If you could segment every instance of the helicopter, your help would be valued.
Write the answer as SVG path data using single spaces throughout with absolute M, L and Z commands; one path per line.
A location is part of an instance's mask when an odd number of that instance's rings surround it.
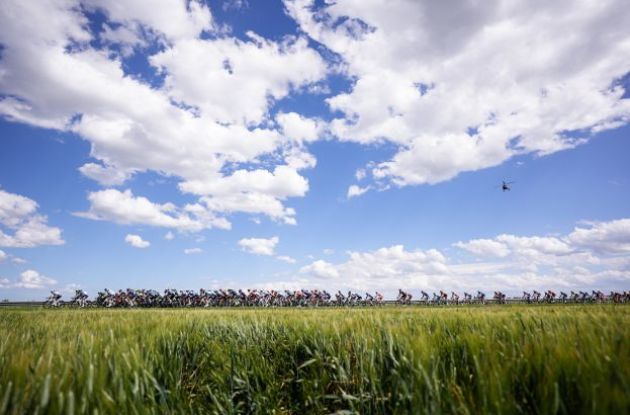
M 510 186 L 514 183 L 516 182 L 511 181 L 513 182 L 510 182 L 502 181 L 501 189 L 503 192 L 512 190 Z

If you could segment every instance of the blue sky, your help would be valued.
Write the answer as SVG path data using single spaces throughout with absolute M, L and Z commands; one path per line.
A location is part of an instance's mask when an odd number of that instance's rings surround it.
M 472 8 L 467 1 L 455 1 L 444 10 L 433 3 L 340 1 L 332 5 L 305 0 L 213 2 L 133 1 L 124 9 L 112 1 L 57 0 L 49 3 L 6 1 L 0 11 L 0 298 L 39 299 L 51 288 L 68 293 L 79 286 L 92 294 L 103 288 L 319 287 L 394 292 L 397 288 L 468 291 L 500 289 L 516 295 L 523 289 L 630 289 L 630 164 L 629 37 L 620 4 L 596 7 L 574 2 L 571 17 L 551 6 L 536 8 L 525 3 L 501 7 L 494 3 Z M 496 188 L 502 180 L 515 181 L 509 193 Z M 561 41 L 569 27 L 572 40 Z

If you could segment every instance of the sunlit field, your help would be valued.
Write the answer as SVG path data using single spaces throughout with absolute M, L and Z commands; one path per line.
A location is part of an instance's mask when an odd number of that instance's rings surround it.
M 468 413 L 604 413 L 617 414 L 630 413 L 630 305 L 569 305 L 523 306 L 501 306 L 436 308 L 416 307 L 387 307 L 376 309 L 263 309 L 88 310 L 0 309 L 0 414 L 203 413 L 347 414 Z

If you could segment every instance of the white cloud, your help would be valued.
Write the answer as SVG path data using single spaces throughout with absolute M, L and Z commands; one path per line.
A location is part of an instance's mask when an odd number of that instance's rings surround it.
M 506 234 L 502 234 L 493 239 L 476 239 L 465 242 L 458 242 L 453 245 L 455 246 L 481 256 L 492 256 L 500 258 L 504 258 L 511 254 L 518 255 L 524 257 L 533 257 L 541 255 L 568 255 L 576 252 L 575 248 L 570 246 L 566 241 L 556 237 L 541 237 L 537 236 L 527 237 L 522 237 Z
M 206 183 L 190 181 L 182 184 L 181 188 L 188 192 L 198 194 L 210 194 L 218 197 L 230 195 L 235 193 L 264 194 L 280 199 L 293 196 L 303 196 L 308 189 L 308 182 L 293 168 L 284 165 L 275 167 L 273 172 L 265 170 L 237 170 L 230 175 L 210 183 Z
M 76 292 L 75 291 L 81 288 L 81 286 L 80 284 L 72 283 L 68 283 L 70 284 L 66 284 L 60 291 L 67 294 L 72 295 Z
M 248 0 L 225 0 L 223 1 L 223 5 L 222 7 L 224 11 L 234 10 L 238 10 L 249 7 L 249 3 Z
M 305 38 L 288 39 L 280 43 L 267 40 L 249 31 L 249 41 L 242 41 L 235 38 L 221 38 L 211 41 L 196 39 L 188 39 L 179 42 L 172 47 L 151 57 L 151 63 L 166 73 L 166 89 L 173 99 L 198 107 L 204 115 L 223 123 L 260 123 L 265 118 L 270 99 L 280 99 L 288 95 L 292 86 L 297 87 L 318 81 L 325 75 L 326 69 L 324 62 L 316 52 L 308 47 L 308 42 Z
M 352 184 L 348 189 L 347 194 L 347 198 L 350 199 L 350 198 L 359 196 L 370 190 L 371 186 L 362 187 Z
M 527 237 L 518 237 L 518 236 L 502 234 L 496 237 L 497 241 L 503 243 L 511 249 L 511 251 L 525 256 L 536 255 L 540 254 L 545 255 L 566 255 L 574 252 L 574 249 L 564 241 L 555 237 L 541 237 L 537 236 Z
M 58 282 L 53 279 L 40 274 L 37 271 L 29 269 L 21 273 L 17 283 L 13 285 L 15 287 L 31 289 L 39 289 L 54 285 Z
M 112 27 L 106 24 L 103 27 L 103 31 L 101 34 L 101 41 L 110 45 L 118 45 L 121 49 L 122 56 L 127 57 L 131 56 L 136 51 L 134 50 L 144 48 L 149 45 L 148 41 L 142 35 L 142 34 L 129 28 L 124 26 Z
M 572 244 L 578 247 L 591 250 L 600 253 L 630 253 L 630 219 L 621 219 L 608 222 L 595 223 L 591 223 L 588 228 L 582 228 L 576 227 L 574 231 L 568 235 L 567 239 Z
M 267 239 L 263 238 L 245 238 L 238 241 L 238 245 L 246 252 L 258 255 L 265 255 L 269 256 L 274 255 L 275 248 L 279 241 L 279 237 L 275 236 Z
M 1 263 L 6 260 L 10 259 L 12 263 L 19 264 L 23 264 L 27 262 L 24 259 L 8 254 L 0 249 L 0 263 Z
M 200 248 L 186 248 L 188 249 L 184 249 L 184 254 L 188 255 L 193 254 L 198 254 L 203 252 L 204 251 Z
M 492 239 L 479 239 L 466 242 L 459 242 L 453 245 L 486 259 L 500 259 L 521 269 L 537 271 L 540 266 L 555 266 L 553 267 L 582 265 L 584 264 L 595 265 L 600 262 L 600 258 L 590 251 L 579 249 L 567 242 L 565 237 L 539 236 L 518 236 L 506 234 L 502 234 Z
M 448 258 L 441 252 L 434 249 L 426 250 L 408 250 L 398 245 L 365 252 L 349 252 L 346 262 L 334 263 L 318 260 L 301 268 L 301 284 L 315 287 L 383 290 L 392 294 L 395 287 L 417 290 L 436 291 L 442 289 L 449 291 L 502 290 L 512 294 L 519 294 L 521 290 L 544 289 L 580 290 L 585 289 L 605 289 L 625 290 L 630 280 L 630 252 L 627 248 L 628 236 L 625 232 L 626 219 L 590 224 L 588 228 L 577 228 L 567 236 L 520 236 L 503 234 L 491 239 L 477 239 L 453 244 L 473 254 L 473 261 L 461 263 Z
M 0 225 L 13 234 L 8 234 L 0 227 L 0 246 L 5 247 L 11 247 L 28 248 L 43 245 L 59 245 L 64 244 L 59 228 L 48 226 L 46 216 L 42 215 L 37 212 L 38 208 L 38 204 L 33 200 L 23 196 L 7 192 L 0 188 Z
M 196 232 L 214 227 L 222 229 L 229 229 L 232 225 L 224 218 L 216 217 L 204 207 L 198 204 L 188 204 L 180 209 L 171 203 L 159 204 L 154 203 L 144 197 L 136 196 L 128 189 L 122 192 L 116 189 L 107 189 L 100 191 L 92 192 L 87 196 L 91 206 L 88 211 L 75 214 L 79 216 L 96 220 L 106 220 L 121 224 L 134 225 L 146 225 L 176 229 L 181 231 Z
M 477 255 L 485 256 L 506 257 L 510 252 L 508 248 L 504 243 L 493 240 L 485 239 L 477 239 L 466 242 L 458 242 L 453 245 L 466 250 Z
M 127 234 L 125 238 L 125 242 L 126 242 L 130 245 L 136 248 L 146 248 L 150 246 L 150 242 L 146 241 L 141 238 L 141 236 L 134 234 Z
M 280 201 L 272 196 L 262 193 L 250 193 L 238 193 L 218 198 L 212 197 L 202 197 L 201 202 L 211 211 L 227 213 L 236 212 L 243 212 L 253 214 L 264 214 L 275 220 L 294 226 L 297 222 L 295 218 L 296 213 L 294 209 L 284 207 Z
M 607 222 L 598 222 L 590 223 L 583 227 L 577 226 L 569 235 L 559 236 L 531 236 L 525 237 L 506 234 L 499 235 L 492 239 L 476 239 L 465 242 L 456 242 L 455 246 L 477 255 L 500 258 L 512 257 L 517 258 L 524 262 L 553 264 L 558 263 L 580 262 L 599 263 L 599 257 L 621 255 L 630 253 L 630 219 L 620 219 Z
M 187 2 L 176 0 L 137 0 L 124 5 L 115 0 L 88 0 L 84 2 L 92 7 L 101 9 L 107 13 L 111 19 L 121 24 L 125 27 L 138 28 L 137 25 L 144 25 L 158 32 L 159 36 L 162 36 L 171 41 L 198 36 L 202 30 L 213 30 L 211 12 L 209 8 L 200 1 L 194 0 Z M 66 2 L 71 4 L 74 2 Z
M 390 159 L 369 167 L 375 180 L 400 186 L 445 181 L 464 171 L 472 171 L 497 165 L 518 154 L 544 155 L 579 145 L 597 132 L 627 124 L 630 119 L 630 99 L 622 99 L 624 90 L 613 83 L 630 70 L 630 33 L 627 29 L 630 13 L 623 0 L 600 2 L 487 2 L 476 4 L 462 0 L 447 2 L 394 0 L 388 2 L 341 0 L 316 6 L 314 0 L 284 0 L 287 10 L 305 33 L 340 56 L 342 72 L 354 81 L 351 91 L 341 93 L 326 100 L 332 110 L 344 114 L 331 122 L 330 129 L 339 139 L 367 143 L 389 141 L 398 147 L 398 152 Z
M 433 249 L 425 251 L 418 250 L 414 251 L 406 251 L 402 245 L 397 245 L 393 246 L 381 248 L 375 251 L 369 252 L 349 252 L 350 260 L 341 267 L 341 275 L 354 275 L 354 277 L 364 277 L 380 279 L 383 278 L 399 277 L 407 275 L 421 274 L 426 275 L 439 275 L 447 272 L 446 259 L 442 253 Z
M 300 269 L 300 273 L 324 279 L 335 279 L 340 277 L 339 272 L 334 265 L 325 261 L 321 260 L 317 260 L 310 264 L 305 266 Z
M 0 277 L 0 288 L 6 288 L 10 287 L 10 281 L 8 279 Z
M 292 264 L 296 263 L 296 260 L 293 258 L 289 256 L 284 255 L 283 255 L 276 256 L 276 260 L 277 258 L 278 260 Z
M 288 148 L 314 138 L 307 127 L 301 129 L 302 137 L 284 137 L 280 128 L 269 118 L 272 103 L 322 80 L 327 74 L 327 64 L 303 37 L 287 37 L 278 41 L 266 40 L 251 32 L 245 40 L 229 36 L 227 31 L 215 25 L 209 8 L 201 2 L 169 0 L 149 1 L 143 0 L 124 5 L 112 0 L 97 1 L 57 0 L 30 3 L 17 0 L 6 0 L 0 9 L 0 42 L 3 46 L 0 68 L 0 115 L 11 121 L 76 133 L 90 144 L 93 160 L 80 167 L 80 172 L 106 186 L 122 185 L 135 174 L 150 171 L 176 179 L 182 191 L 206 198 L 217 213 L 241 212 L 266 215 L 286 223 L 295 223 L 295 212 L 284 204 L 288 198 L 305 196 L 309 182 L 296 171 L 314 165 L 314 158 L 303 149 L 296 153 Z M 123 66 L 118 47 L 124 55 L 138 50 L 147 55 L 151 69 L 164 78 L 164 85 L 152 85 Z M 97 8 L 106 15 L 101 33 L 91 32 L 84 11 Z M 104 49 L 94 49 L 89 42 L 101 40 Z M 211 225 L 225 228 L 229 226 L 225 218 Z M 113 220 L 108 214 L 87 217 Z M 205 223 L 189 225 L 196 229 L 208 227 Z M 304 127 L 315 121 L 299 118 Z M 152 44 L 159 42 L 158 52 L 153 54 Z M 189 228 L 188 224 L 174 224 L 173 228 Z M 264 201 L 262 209 L 256 209 L 255 202 Z M 201 39 L 202 30 L 213 35 Z M 187 222 L 185 218 L 175 218 L 175 222 Z
M 249 171 L 245 170 L 238 170 L 228 176 L 210 183 L 205 183 L 193 181 L 182 183 L 180 187 L 186 191 L 199 194 L 212 194 L 213 196 L 202 197 L 200 201 L 206 206 L 209 211 L 221 213 L 242 212 L 257 214 L 265 214 L 274 220 L 283 222 L 287 224 L 296 224 L 295 213 L 294 209 L 284 207 L 281 201 L 289 197 L 304 196 L 308 190 L 308 182 L 294 168 L 284 165 L 276 167 L 273 172 L 262 170 Z
M 84 175 L 96 181 L 105 186 L 112 186 L 121 185 L 132 176 L 133 172 L 115 168 L 112 166 L 105 166 L 93 163 L 86 163 L 78 169 Z
M 313 155 L 307 152 L 301 147 L 292 146 L 287 148 L 284 152 L 284 159 L 288 167 L 292 168 L 296 170 L 300 170 L 308 168 L 312 168 L 316 166 L 317 161 Z
M 308 142 L 317 140 L 322 132 L 323 128 L 319 121 L 307 118 L 294 112 L 287 113 L 280 113 L 276 115 L 276 120 L 280 126 L 282 131 L 287 138 L 293 140 L 300 142 Z
M 324 248 L 322 252 L 326 255 L 330 255 L 334 254 L 335 251 L 333 249 L 327 248 L 325 250 Z
M 174 234 L 170 231 L 169 231 L 164 235 L 164 239 L 166 240 L 170 240 L 169 241 L 174 239 L 175 238 Z

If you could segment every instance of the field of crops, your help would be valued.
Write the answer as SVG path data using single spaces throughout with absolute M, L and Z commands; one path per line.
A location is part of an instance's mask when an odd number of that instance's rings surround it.
M 380 414 L 435 413 L 630 413 L 630 305 L 557 305 L 551 306 L 499 306 L 446 308 L 390 307 L 379 309 L 344 309 L 78 310 L 0 309 L 0 414 L 71 413 L 206 413 L 317 414 L 340 413 Z

